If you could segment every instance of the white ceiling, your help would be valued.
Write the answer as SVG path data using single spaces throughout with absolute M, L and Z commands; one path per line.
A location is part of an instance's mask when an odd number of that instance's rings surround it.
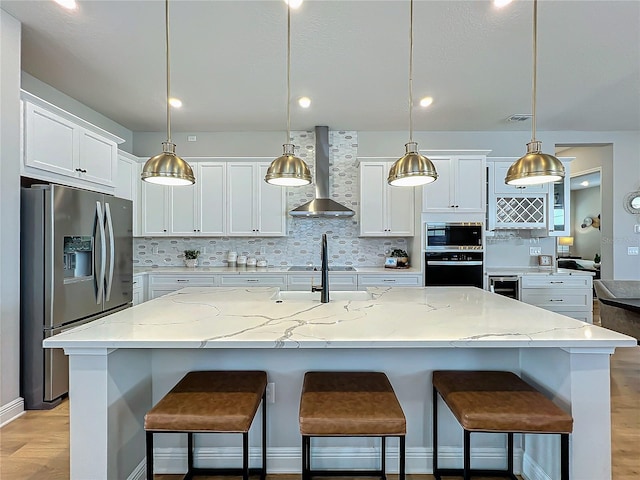
M 133 131 L 162 131 L 165 127 L 164 1 L 82 1 L 75 12 L 66 11 L 52 1 L 1 0 L 0 6 L 23 23 L 22 69 Z M 185 107 L 173 113 L 172 126 L 175 131 L 285 131 L 286 127 L 286 6 L 282 0 L 244 1 L 174 0 L 170 1 L 172 73 L 172 94 L 182 99 Z M 405 0 L 355 1 L 305 0 L 301 8 L 292 12 L 292 99 L 305 95 L 312 97 L 312 107 L 305 111 L 292 102 L 291 126 L 294 131 L 328 124 L 334 129 L 367 130 L 408 130 L 408 50 L 409 2 Z M 506 123 L 507 116 L 531 111 L 532 1 L 516 0 L 505 9 L 496 9 L 490 0 L 415 1 L 414 98 L 431 95 L 436 101 L 428 110 L 415 109 L 415 130 L 529 130 L 532 122 Z M 538 130 L 640 130 L 640 0 L 540 0 L 539 5 Z

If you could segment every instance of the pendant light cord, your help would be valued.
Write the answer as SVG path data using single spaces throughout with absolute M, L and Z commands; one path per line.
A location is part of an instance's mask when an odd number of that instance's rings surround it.
M 413 121 L 412 117 L 413 103 L 413 90 L 412 86 L 413 70 L 413 12 L 414 3 L 413 0 L 411 0 L 410 5 L 410 29 L 409 33 L 410 41 L 409 76 L 409 141 L 413 143 Z
M 169 102 L 170 96 L 170 57 L 169 34 L 169 4 L 168 0 L 165 0 L 165 7 L 166 27 L 165 38 L 166 60 L 166 84 L 167 90 L 166 97 L 167 119 L 167 143 L 171 143 L 171 128 L 170 124 L 171 120 L 171 106 Z
M 287 4 L 287 135 L 286 142 L 287 144 L 291 143 L 290 124 L 290 99 L 291 59 L 291 8 L 288 2 Z
M 531 141 L 534 142 L 536 141 L 536 102 L 537 80 L 537 0 L 533 0 L 533 70 L 532 93 L 532 137 Z

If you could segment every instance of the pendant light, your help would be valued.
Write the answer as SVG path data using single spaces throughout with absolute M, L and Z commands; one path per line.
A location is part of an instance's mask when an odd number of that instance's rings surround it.
M 410 43 L 409 76 L 409 142 L 405 144 L 406 154 L 396 161 L 390 168 L 387 181 L 391 186 L 415 186 L 422 185 L 434 182 L 438 176 L 434 165 L 429 159 L 419 153 L 417 143 L 413 141 L 413 122 L 412 118 L 413 106 L 413 93 L 412 88 L 413 66 L 413 0 L 410 1 Z
M 145 163 L 141 176 L 142 180 L 151 183 L 173 186 L 181 186 L 195 184 L 195 178 L 192 170 L 187 162 L 175 154 L 175 145 L 171 140 L 171 129 L 170 124 L 171 106 L 169 102 L 170 96 L 170 68 L 169 33 L 169 11 L 168 0 L 165 0 L 166 52 L 166 79 L 167 93 L 166 97 L 167 115 L 167 141 L 162 143 L 163 147 L 163 152 L 151 158 Z
M 286 142 L 283 146 L 283 155 L 275 159 L 270 165 L 265 176 L 265 181 L 270 184 L 281 186 L 301 186 L 310 184 L 312 179 L 308 165 L 300 158 L 295 156 L 294 150 L 295 146 L 291 143 L 290 122 L 290 105 L 291 101 L 290 97 L 291 43 L 291 28 L 290 24 L 291 10 L 291 5 L 287 2 L 287 133 Z
M 532 135 L 531 140 L 527 145 L 527 153 L 510 166 L 505 179 L 506 184 L 517 186 L 522 186 L 555 182 L 564 178 L 565 174 L 564 166 L 555 156 L 541 152 L 542 141 L 536 140 L 536 94 L 537 72 L 537 0 L 533 1 L 533 71 L 532 94 Z

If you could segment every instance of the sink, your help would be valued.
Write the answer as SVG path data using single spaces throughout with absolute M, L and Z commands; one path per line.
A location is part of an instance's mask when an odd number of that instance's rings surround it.
M 277 302 L 320 302 L 320 292 L 298 291 L 279 291 L 270 298 Z M 330 291 L 330 302 L 337 301 L 364 301 L 371 300 L 373 297 L 369 291 Z
M 316 271 L 320 272 L 321 268 L 318 266 L 292 266 L 288 268 L 288 271 Z M 355 272 L 356 271 L 355 267 L 349 266 L 330 266 L 328 271 L 351 271 Z

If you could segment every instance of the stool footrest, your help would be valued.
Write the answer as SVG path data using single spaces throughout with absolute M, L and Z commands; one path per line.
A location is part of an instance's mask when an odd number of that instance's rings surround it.
M 308 470 L 308 474 L 312 476 L 329 477 L 350 477 L 354 476 L 369 477 L 377 477 L 386 478 L 384 471 L 380 470 L 321 470 L 311 469 L 313 470 Z
M 196 476 L 211 476 L 224 475 L 243 476 L 243 468 L 194 468 L 188 472 L 182 480 L 188 480 Z M 265 473 L 263 468 L 249 468 L 249 475 L 264 475 Z
M 471 476 L 486 477 L 496 477 L 507 478 L 513 480 L 518 480 L 515 475 L 505 470 L 472 469 L 471 468 L 470 473 Z M 464 476 L 464 469 L 460 468 L 451 468 L 447 469 L 436 469 L 433 474 L 436 480 L 441 480 L 441 476 L 447 477 L 451 476 L 462 477 Z

